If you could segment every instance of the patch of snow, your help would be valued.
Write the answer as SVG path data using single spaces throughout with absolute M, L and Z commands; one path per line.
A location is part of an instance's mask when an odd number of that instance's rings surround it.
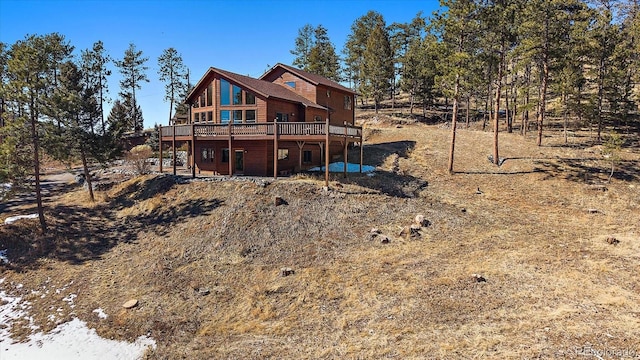
M 344 172 L 344 162 L 329 163 L 329 172 Z M 347 172 L 352 173 L 356 173 L 360 171 L 360 164 L 347 163 Z M 375 167 L 368 165 L 362 165 L 362 173 L 370 173 L 375 171 Z M 325 171 L 325 166 L 315 167 L 308 170 L 313 172 L 321 171 Z
M 32 322 L 32 318 L 25 311 L 29 304 L 22 301 L 22 298 L 10 296 L 4 291 L 0 291 L 0 301 L 5 304 L 0 305 L 0 324 L 6 325 L 0 328 L 0 356 L 2 360 L 19 359 L 28 359 L 32 360 L 47 359 L 140 359 L 148 347 L 155 348 L 157 343 L 152 339 L 146 336 L 141 336 L 134 342 L 118 341 L 101 338 L 94 329 L 88 328 L 87 324 L 79 319 L 75 318 L 71 321 L 58 326 L 48 334 L 40 332 L 30 335 L 27 342 L 21 343 L 13 343 L 10 336 L 11 324 L 15 320 L 23 318 Z M 0 279 L 0 284 L 4 283 L 4 279 Z M 38 328 L 31 324 L 32 329 Z M 48 320 L 52 320 L 52 314 Z
M 62 299 L 63 301 L 67 302 L 70 308 L 74 308 L 75 307 L 74 303 L 74 299 L 78 296 L 75 294 L 71 294 L 66 297 Z
M 10 183 L 0 183 L 0 197 L 4 195 L 6 193 L 10 191 L 12 187 L 12 184 Z
M 88 328 L 86 323 L 76 318 L 71 321 L 60 325 L 48 334 L 38 333 L 31 335 L 28 342 L 10 344 L 4 341 L 1 350 L 2 360 L 17 359 L 30 359 L 35 360 L 44 359 L 140 359 L 147 347 L 155 348 L 156 344 L 154 340 L 145 336 L 141 336 L 133 343 L 105 339 L 98 336 L 95 330 Z
M 7 251 L 6 249 L 4 250 L 0 250 L 0 260 L 2 263 L 9 264 L 9 260 L 7 256 Z
M 38 218 L 38 214 L 36 213 L 37 214 L 22 215 L 18 215 L 6 218 L 4 222 L 4 224 L 11 224 L 17 221 L 17 220 L 26 219 L 33 219 Z
M 93 310 L 93 313 L 96 313 L 98 317 L 102 319 L 106 319 L 108 316 L 104 311 L 104 310 L 100 308 L 96 308 L 98 309 Z

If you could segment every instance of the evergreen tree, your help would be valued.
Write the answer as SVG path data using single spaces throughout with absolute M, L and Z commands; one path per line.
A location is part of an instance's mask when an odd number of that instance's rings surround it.
M 4 87 L 4 97 L 13 116 L 4 116 L 6 123 L 3 132 L 2 154 L 3 160 L 9 163 L 9 176 L 14 179 L 27 173 L 24 161 L 26 154 L 30 154 L 32 168 L 30 172 L 33 177 L 38 215 L 42 233 L 46 232 L 47 226 L 44 216 L 40 183 L 40 157 L 43 113 L 56 114 L 47 107 L 48 98 L 57 84 L 60 62 L 69 56 L 72 48 L 65 40 L 63 36 L 55 33 L 42 36 L 31 35 L 13 44 L 8 53 L 6 65 L 8 81 Z
M 328 37 L 327 30 L 322 25 L 318 25 L 314 31 L 315 37 L 314 44 L 309 54 L 309 62 L 307 70 L 312 73 L 337 81 L 341 81 L 339 59 L 335 51 L 335 48 Z
M 120 84 L 122 91 L 121 96 L 130 99 L 132 103 L 131 110 L 131 117 L 134 121 L 131 130 L 135 132 L 139 132 L 143 130 L 143 123 L 139 121 L 143 118 L 138 113 L 139 108 L 136 99 L 136 90 L 141 88 L 141 83 L 149 81 L 146 74 L 148 67 L 144 66 L 148 59 L 142 56 L 144 52 L 136 50 L 135 44 L 131 43 L 126 51 L 123 59 L 115 62 L 116 66 L 119 68 L 123 78 L 121 79 Z
M 85 75 L 85 83 L 90 87 L 95 88 L 95 96 L 98 104 L 98 108 L 100 119 L 100 124 L 101 134 L 105 136 L 106 130 L 106 126 L 104 116 L 104 104 L 107 100 L 108 86 L 107 77 L 111 75 L 111 70 L 107 69 L 107 64 L 112 60 L 106 53 L 102 41 L 96 41 L 90 49 L 83 50 L 81 56 L 81 65 L 82 71 Z
M 178 102 L 180 92 L 185 86 L 186 68 L 180 55 L 174 48 L 169 48 L 164 50 L 162 54 L 158 59 L 159 68 L 158 72 L 161 81 L 165 82 L 165 100 L 170 101 L 169 124 L 170 124 L 173 114 L 174 105 Z
M 311 24 L 306 24 L 298 30 L 298 35 L 295 40 L 295 46 L 294 50 L 290 50 L 290 54 L 295 55 L 295 57 L 292 64 L 302 70 L 309 71 L 310 61 L 310 57 L 311 51 L 315 45 L 314 35 L 315 31 Z
M 61 160 L 80 157 L 91 201 L 95 201 L 88 166 L 88 159 L 90 146 L 95 140 L 95 136 L 92 132 L 95 120 L 98 119 L 99 105 L 95 98 L 96 89 L 85 82 L 85 76 L 77 65 L 68 60 L 61 68 L 59 84 L 56 88 L 51 99 L 52 105 L 58 109 L 61 116 L 64 131 L 62 135 L 67 151 Z
M 450 149 L 448 167 L 448 172 L 453 173 L 455 143 L 459 104 L 460 97 L 467 85 L 469 76 L 471 58 L 475 52 L 475 41 L 474 37 L 477 32 L 477 8 L 474 0 L 441 0 L 441 7 L 447 8 L 446 12 L 438 14 L 434 22 L 434 27 L 443 42 L 443 55 L 438 63 L 441 69 L 438 83 L 444 84 L 445 96 L 453 98 L 453 106 Z
M 364 56 L 370 34 L 378 26 L 386 27 L 382 14 L 370 10 L 367 14 L 355 20 L 351 27 L 351 33 L 348 35 L 347 40 L 343 49 L 345 70 L 346 77 L 352 84 L 353 89 L 364 95 L 365 91 L 363 91 L 365 61 Z
M 410 23 L 394 23 L 389 26 L 390 40 L 392 49 L 394 56 L 394 76 L 392 82 L 392 107 L 395 107 L 395 94 L 397 86 L 397 81 L 398 76 L 402 77 L 406 67 L 406 58 L 410 45 L 421 39 L 426 23 L 421 11 L 419 12 Z
M 391 88 L 392 80 L 394 76 L 394 67 L 393 56 L 390 44 L 388 33 L 382 22 L 378 23 L 369 36 L 364 54 L 364 65 L 363 78 L 365 85 L 363 88 L 365 94 L 373 98 L 374 102 L 375 111 L 377 114 L 380 103 Z

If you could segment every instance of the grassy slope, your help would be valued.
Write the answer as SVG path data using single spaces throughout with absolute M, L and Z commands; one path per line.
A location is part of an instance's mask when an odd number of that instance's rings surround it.
M 58 307 L 58 321 L 78 315 L 104 336 L 131 339 L 147 333 L 160 342 L 157 350 L 148 354 L 149 358 L 364 358 L 484 357 L 511 358 L 575 355 L 575 348 L 589 346 L 595 349 L 640 350 L 640 244 L 639 215 L 640 197 L 637 150 L 622 152 L 621 178 L 606 184 L 607 191 L 594 190 L 592 184 L 607 178 L 607 165 L 596 148 L 556 146 L 556 137 L 544 139 L 548 146 L 536 147 L 532 139 L 513 134 L 501 134 L 501 156 L 508 160 L 498 169 L 485 159 L 491 152 L 491 134 L 463 129 L 459 131 L 455 175 L 446 174 L 448 130 L 419 124 L 398 126 L 369 125 L 365 154 L 368 162 L 384 168 L 375 178 L 351 174 L 348 179 L 334 178 L 332 191 L 323 193 L 321 180 L 308 177 L 281 180 L 265 187 L 249 182 L 202 182 L 174 185 L 166 178 L 144 178 L 123 184 L 110 193 L 110 202 L 84 208 L 80 190 L 54 200 L 49 216 L 59 230 L 40 241 L 27 224 L 0 229 L 0 248 L 12 246 L 25 257 L 3 272 L 4 288 L 29 300 L 37 323 L 47 330 L 56 325 L 46 317 Z M 410 224 L 419 212 L 432 223 L 418 239 L 400 237 L 399 229 Z M 366 238 L 372 226 L 393 237 L 391 243 L 383 244 Z M 125 312 L 120 305 L 129 298 L 138 298 L 141 306 Z M 78 294 L 73 309 L 60 300 L 71 293 Z M 91 311 L 101 306 L 110 316 L 102 321 Z M 280 267 L 293 267 L 295 275 L 280 277 Z M 19 244 L 17 232 L 38 245 Z M 273 206 L 275 195 L 287 200 L 288 205 Z M 478 283 L 472 278 L 473 273 L 484 275 L 488 282 Z M 616 246 L 606 243 L 607 236 L 621 240 Z

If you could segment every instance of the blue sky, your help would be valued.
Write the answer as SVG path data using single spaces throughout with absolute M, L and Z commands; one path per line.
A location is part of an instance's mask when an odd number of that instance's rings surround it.
M 328 29 L 328 35 L 340 54 L 353 22 L 371 10 L 381 12 L 387 23 L 411 21 L 420 10 L 427 16 L 438 8 L 438 0 L 377 0 L 361 1 L 355 0 L 275 1 L 242 0 L 230 1 L 186 1 L 116 0 L 107 1 L 87 0 L 64 1 L 60 0 L 0 0 L 0 41 L 11 44 L 29 34 L 61 33 L 76 48 L 75 53 L 92 46 L 95 41 L 102 40 L 110 57 L 120 59 L 131 42 L 150 59 L 147 63 L 149 83 L 144 83 L 138 94 L 138 102 L 142 109 L 146 128 L 156 123 L 166 125 L 168 121 L 169 103 L 164 101 L 164 86 L 158 79 L 157 59 L 164 49 L 174 46 L 182 56 L 186 66 L 190 69 L 192 83 L 196 83 L 210 66 L 254 77 L 258 77 L 277 62 L 291 64 L 294 56 L 290 54 L 299 28 L 308 23 L 314 26 L 321 24 Z M 117 99 L 120 75 L 112 64 L 113 73 L 109 81 L 110 98 Z

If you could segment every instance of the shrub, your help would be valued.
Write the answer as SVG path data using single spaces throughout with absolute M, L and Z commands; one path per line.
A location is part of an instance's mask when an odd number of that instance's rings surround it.
M 153 150 L 149 145 L 139 145 L 132 148 L 128 153 L 126 157 L 126 160 L 129 165 L 136 174 L 141 175 L 146 174 L 150 172 L 150 164 L 147 159 L 152 156 Z

